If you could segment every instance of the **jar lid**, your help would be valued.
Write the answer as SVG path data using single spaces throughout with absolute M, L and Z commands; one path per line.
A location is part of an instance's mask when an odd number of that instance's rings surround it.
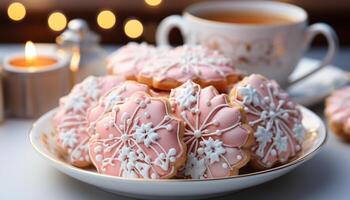
M 86 21 L 82 19 L 72 19 L 68 24 L 68 28 L 60 35 L 56 38 L 56 41 L 58 45 L 63 46 L 76 46 L 83 47 L 89 45 L 95 45 L 99 43 L 100 39 L 100 38 L 97 34 L 90 30 L 90 29 Z

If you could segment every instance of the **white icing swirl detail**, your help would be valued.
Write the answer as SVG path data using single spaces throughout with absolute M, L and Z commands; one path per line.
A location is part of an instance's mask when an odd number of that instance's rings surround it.
M 224 164 L 220 164 L 225 172 L 233 169 L 239 160 L 238 158 L 236 163 L 231 160 L 233 159 L 226 157 L 233 154 L 226 154 L 227 152 L 226 148 L 230 148 L 235 149 L 235 154 L 239 151 L 239 147 L 224 145 L 222 135 L 238 127 L 242 128 L 239 118 L 224 128 L 220 128 L 220 120 L 215 117 L 220 110 L 230 108 L 224 97 L 219 96 L 214 88 L 210 87 L 206 88 L 214 97 L 223 98 L 221 103 L 208 103 L 212 99 L 200 99 L 200 95 L 202 91 L 199 85 L 192 82 L 192 81 L 188 81 L 181 86 L 173 90 L 170 95 L 170 100 L 173 101 L 173 108 L 176 107 L 181 117 L 186 124 L 185 129 L 184 141 L 188 148 L 188 159 L 184 169 L 184 175 L 194 179 L 212 177 L 213 175 L 210 170 L 210 166 L 216 163 L 222 162 Z M 206 114 L 202 115 L 200 106 L 206 106 L 208 110 Z M 202 105 L 201 101 L 205 102 Z
M 269 159 L 270 156 L 274 157 L 283 163 L 287 160 L 279 156 L 282 153 L 290 150 L 291 154 L 289 155 L 294 156 L 300 149 L 299 143 L 300 144 L 304 141 L 305 129 L 301 123 L 300 114 L 294 104 L 288 99 L 288 95 L 280 90 L 276 84 L 267 80 L 258 86 L 261 88 L 253 88 L 250 84 L 237 86 L 237 95 L 243 100 L 234 99 L 235 102 L 243 106 L 246 113 L 255 117 L 258 119 L 249 121 L 249 125 L 257 128 L 254 134 L 257 144 L 257 146 L 252 148 L 256 155 L 262 159 L 259 162 L 268 167 L 272 165 Z M 256 90 L 262 90 L 266 91 L 266 96 L 261 96 L 263 95 Z M 289 123 L 293 122 L 293 126 L 291 129 Z
M 141 97 L 143 98 L 135 98 L 133 102 L 137 105 L 136 109 L 131 112 L 133 113 L 124 112 L 118 120 L 114 114 L 112 118 L 113 124 L 110 125 L 119 131 L 122 136 L 116 136 L 112 134 L 112 137 L 104 138 L 96 138 L 93 143 L 97 146 L 102 146 L 104 152 L 110 154 L 105 154 L 102 160 L 98 161 L 101 165 L 101 170 L 106 172 L 107 168 L 115 166 L 115 162 L 118 161 L 122 164 L 117 175 L 117 176 L 137 178 L 157 178 L 161 176 L 155 168 L 156 166 L 161 168 L 162 170 L 167 171 L 173 167 L 173 163 L 176 162 L 176 156 L 177 152 L 175 148 L 170 148 L 167 152 L 158 141 L 161 137 L 159 131 L 165 130 L 169 132 L 173 131 L 171 124 L 176 119 L 169 115 L 165 115 L 161 121 L 157 124 L 153 124 L 152 122 L 145 123 L 141 122 L 141 117 L 146 116 L 142 110 L 142 109 L 146 109 L 152 100 L 146 96 Z M 153 159 L 146 153 L 146 149 L 156 154 L 157 158 Z M 95 157 L 99 156 L 99 159 L 102 155 L 98 153 Z M 140 116 L 138 116 L 137 112 L 141 112 Z M 148 112 L 147 115 L 151 115 Z
M 164 58 L 160 57 L 149 62 L 148 67 L 141 71 L 142 74 L 148 76 L 152 76 L 159 81 L 166 79 L 170 70 L 176 68 L 184 75 L 190 75 L 194 78 L 202 77 L 203 72 L 203 68 L 208 69 L 220 77 L 225 78 L 231 73 L 233 73 L 233 68 L 231 59 L 225 57 L 217 52 L 213 51 L 201 46 L 191 46 L 186 45 L 171 50 L 166 54 L 161 56 L 166 57 Z M 225 71 L 223 68 L 223 66 L 227 67 L 232 70 L 231 72 Z

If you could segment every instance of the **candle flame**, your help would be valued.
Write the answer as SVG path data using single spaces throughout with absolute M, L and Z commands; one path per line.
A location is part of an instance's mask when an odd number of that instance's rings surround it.
M 34 42 L 28 41 L 27 41 L 25 45 L 25 57 L 27 61 L 31 63 L 37 56 L 37 54 L 35 46 L 33 43 Z

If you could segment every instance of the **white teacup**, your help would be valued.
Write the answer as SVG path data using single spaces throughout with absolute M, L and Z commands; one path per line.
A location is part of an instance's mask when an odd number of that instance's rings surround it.
M 307 25 L 308 17 L 306 11 L 299 7 L 290 4 L 268 1 L 244 1 L 222 2 L 213 1 L 211 2 L 197 3 L 185 9 L 183 16 L 174 15 L 166 18 L 159 25 L 156 36 L 157 44 L 169 46 L 168 36 L 171 29 L 176 27 L 179 28 L 186 44 L 200 44 L 218 50 L 234 60 L 236 67 L 248 73 L 259 73 L 264 75 L 279 82 L 282 87 L 286 87 L 307 77 L 324 67 L 331 62 L 335 55 L 338 46 L 337 37 L 334 31 L 329 25 L 322 23 L 317 23 L 310 26 Z M 203 13 L 216 12 L 244 12 L 257 13 L 267 13 L 284 16 L 291 19 L 289 23 L 273 24 L 263 24 L 237 23 L 209 20 L 201 17 Z M 290 75 L 305 52 L 313 39 L 318 34 L 322 34 L 326 37 L 328 44 L 328 52 L 318 67 L 299 77 L 293 80 L 289 79 Z

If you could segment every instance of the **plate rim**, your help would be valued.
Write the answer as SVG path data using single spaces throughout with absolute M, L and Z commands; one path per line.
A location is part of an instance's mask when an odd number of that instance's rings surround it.
M 320 151 L 328 139 L 328 131 L 326 128 L 325 124 L 318 115 L 309 109 L 301 105 L 298 105 L 302 112 L 308 112 L 315 116 L 320 123 L 320 127 L 317 128 L 325 133 L 323 139 L 315 149 L 309 152 L 303 156 L 292 161 L 279 166 L 251 173 L 227 177 L 218 178 L 202 179 L 151 179 L 129 178 L 121 177 L 102 174 L 73 166 L 61 160 L 55 158 L 42 151 L 40 147 L 36 146 L 34 131 L 38 123 L 42 120 L 48 116 L 53 114 L 57 109 L 57 107 L 47 112 L 41 116 L 34 122 L 29 131 L 29 138 L 31 145 L 39 155 L 50 161 L 52 166 L 53 164 L 62 166 L 80 174 L 90 175 L 99 178 L 104 178 L 116 180 L 126 181 L 145 182 L 145 183 L 152 182 L 172 183 L 189 182 L 201 182 L 218 181 L 236 179 L 248 177 L 252 177 L 266 174 L 277 171 L 282 170 L 289 167 L 300 164 L 309 159 L 318 152 Z M 56 168 L 55 166 L 52 167 Z M 61 171 L 60 169 L 57 170 Z

